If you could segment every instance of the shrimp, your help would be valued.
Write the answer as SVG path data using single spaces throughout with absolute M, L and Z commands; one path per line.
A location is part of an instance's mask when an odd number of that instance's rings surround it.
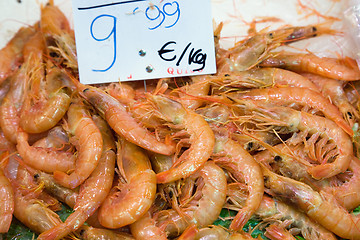
M 93 119 L 100 130 L 101 130 L 104 144 L 103 145 L 102 155 L 96 168 L 85 182 L 81 185 L 74 209 L 74 212 L 67 218 L 65 222 L 39 235 L 38 239 L 60 239 L 66 236 L 70 233 L 80 228 L 85 222 L 95 211 L 105 199 L 111 188 L 113 180 L 115 168 L 115 148 L 112 135 L 109 128 L 107 126 L 106 122 L 99 117 Z
M 310 134 L 315 134 L 329 140 L 336 146 L 336 153 L 332 152 L 328 153 L 334 158 L 333 162 L 326 162 L 308 169 L 308 172 L 316 179 L 322 179 L 332 177 L 339 173 L 343 172 L 349 167 L 350 163 L 354 156 L 352 142 L 348 135 L 332 121 L 326 118 L 312 115 L 308 113 L 294 110 L 290 108 L 282 107 L 271 107 L 271 109 L 256 109 L 255 103 L 254 105 L 250 107 L 254 109 L 256 114 L 256 111 L 262 111 L 265 115 L 270 114 L 272 119 L 268 120 L 259 120 L 262 121 L 270 121 L 273 125 L 273 118 L 284 122 L 287 127 L 293 132 L 297 130 L 308 132 Z M 318 161 L 322 162 L 320 158 Z M 257 119 L 256 115 L 254 119 Z
M 117 232 L 107 229 L 89 227 L 84 225 L 83 227 L 82 225 L 80 232 L 79 232 L 81 239 L 86 240 L 99 240 L 97 239 L 106 240 L 134 240 L 136 239 L 129 234 L 121 232 Z
M 315 191 L 307 185 L 289 178 L 283 177 L 276 174 L 263 167 L 263 171 L 265 178 L 265 187 L 269 188 L 270 194 L 296 205 L 300 209 L 304 211 L 309 217 L 337 235 L 343 238 L 350 239 L 356 239 L 360 238 L 360 222 L 358 217 L 348 213 L 345 209 L 341 207 L 331 195 L 323 192 L 319 193 Z
M 229 57 L 222 60 L 218 65 L 218 72 L 231 71 L 244 71 L 249 69 L 253 67 L 264 59 L 269 51 L 283 44 L 292 42 L 315 36 L 319 34 L 333 33 L 334 31 L 330 29 L 325 27 L 321 27 L 321 25 L 314 26 L 310 25 L 311 26 L 295 27 L 291 27 L 283 28 L 268 32 L 262 31 L 256 34 L 243 42 L 236 43 L 234 48 L 230 49 L 228 53 Z
M 335 240 L 337 239 L 332 232 L 326 229 L 319 224 L 311 220 L 307 215 L 300 211 L 296 208 L 276 199 L 270 197 L 266 195 L 264 195 L 259 207 L 255 213 L 255 217 L 262 219 L 264 223 L 278 223 L 283 221 L 280 226 L 278 226 L 278 229 L 272 229 L 277 231 L 276 232 L 270 231 L 272 233 L 278 233 L 284 231 L 288 229 L 290 233 L 297 234 L 300 232 L 305 239 L 309 239 L 320 240 L 322 239 Z M 231 204 L 229 204 L 229 208 L 237 210 L 239 206 L 242 207 L 245 203 L 247 198 L 247 194 L 242 191 L 237 184 L 228 184 L 228 191 L 227 195 Z M 285 226 L 285 221 L 287 223 Z
M 97 111 L 101 114 L 108 123 L 113 130 L 118 134 L 122 136 L 127 140 L 141 147 L 151 151 L 166 155 L 171 155 L 174 151 L 174 147 L 172 146 L 157 140 L 147 129 L 141 127 L 135 120 L 126 110 L 124 106 L 114 98 L 107 94 L 103 91 L 97 88 L 80 84 L 80 83 L 75 82 L 77 88 L 81 91 L 81 95 L 95 107 Z
M 317 86 L 305 77 L 304 77 L 299 74 L 286 70 L 278 68 L 257 68 L 246 71 L 238 72 L 219 73 L 209 79 L 214 86 L 220 85 L 220 87 L 227 86 L 237 88 L 262 88 L 274 86 L 281 87 L 285 86 L 306 88 L 310 89 L 314 91 L 318 91 Z
M 4 233 L 8 232 L 12 220 L 12 216 L 14 211 L 14 193 L 10 182 L 6 176 L 4 174 L 2 169 L 0 167 L 0 233 Z
M 49 148 L 34 147 L 29 145 L 28 140 L 28 134 L 20 129 L 18 132 L 17 143 L 16 147 L 20 155 L 23 159 L 25 163 L 34 168 L 38 169 L 42 171 L 49 172 L 51 173 L 55 171 L 68 171 L 75 168 L 75 163 L 76 157 L 70 152 L 57 151 Z
M 76 138 L 76 146 L 78 150 L 75 166 L 75 170 L 69 175 L 60 171 L 55 171 L 53 176 L 58 183 L 69 188 L 74 189 L 85 181 L 95 169 L 100 159 L 103 145 L 103 140 L 99 129 L 90 116 L 85 106 L 80 103 L 73 103 L 69 108 L 68 112 L 67 112 L 69 129 L 70 133 Z
M 334 79 L 322 77 L 321 76 L 309 73 L 302 73 L 302 75 L 306 77 L 315 84 L 316 84 L 324 96 L 331 99 L 332 103 L 338 107 L 344 118 L 352 127 L 356 121 L 360 118 L 358 111 L 353 107 L 349 101 L 343 88 L 343 82 Z
M 150 97 L 151 101 L 155 103 L 161 115 L 167 120 L 175 124 L 183 127 L 190 136 L 190 140 L 189 141 L 191 145 L 180 158 L 177 163 L 171 169 L 157 174 L 157 183 L 166 183 L 178 180 L 178 179 L 187 177 L 193 173 L 203 165 L 208 159 L 212 153 L 215 142 L 214 134 L 206 121 L 201 116 L 190 110 L 183 107 L 181 103 L 171 100 L 168 97 L 151 95 Z
M 57 6 L 54 5 L 54 1 L 50 0 L 48 4 L 47 4 L 41 8 L 41 15 L 40 26 L 41 32 L 47 37 L 52 36 L 60 36 L 65 33 L 68 32 L 72 32 L 70 25 L 66 17 L 60 10 Z
M 181 99 L 181 102 L 185 108 L 191 109 L 194 110 L 201 106 L 205 101 L 202 97 L 208 95 L 210 88 L 210 81 L 208 81 L 208 76 L 206 75 L 203 75 L 199 76 L 194 76 L 191 78 L 193 81 L 192 85 L 187 85 L 175 91 L 179 91 L 179 95 Z
M 225 140 L 220 139 L 220 137 L 217 137 L 217 149 L 222 148 L 226 155 L 227 156 L 223 158 L 215 159 L 215 163 L 228 170 L 234 175 L 237 180 L 245 179 L 245 182 L 248 186 L 249 195 L 247 201 L 245 205 L 237 214 L 230 225 L 230 229 L 237 231 L 243 227 L 260 205 L 263 196 L 264 190 L 264 185 L 262 172 L 260 167 L 258 164 L 250 154 L 244 150 L 242 146 L 237 143 L 229 138 Z
M 29 39 L 35 34 L 36 30 L 36 26 L 32 26 L 28 27 L 24 27 L 20 28 L 13 38 L 9 41 L 5 47 L 0 50 L 0 85 L 9 77 L 15 73 L 23 62 L 23 53 L 22 53 L 24 46 Z
M 36 94 L 37 99 L 33 99 L 32 94 L 28 95 L 26 98 L 20 113 L 20 127 L 25 131 L 29 133 L 40 133 L 50 129 L 56 125 L 64 116 L 70 104 L 71 99 L 67 92 L 65 88 L 62 88 L 51 91 L 47 90 L 43 90 L 38 94 Z M 49 85 L 54 84 L 55 81 L 59 81 L 62 77 L 60 70 L 56 70 L 55 71 L 53 67 L 49 73 L 48 71 L 46 83 Z M 32 89 L 36 83 L 31 85 Z
M 227 185 L 224 171 L 213 162 L 209 161 L 204 164 L 204 166 L 184 180 L 186 181 L 181 189 L 180 201 L 180 205 L 177 210 L 173 209 L 163 210 L 157 214 L 157 224 L 161 229 L 165 229 L 165 231 L 170 237 L 179 235 L 181 233 L 187 228 L 189 224 L 194 224 L 198 227 L 204 227 L 214 222 L 218 217 L 225 201 L 226 193 L 226 187 Z M 195 186 L 197 186 L 195 193 L 190 197 L 191 193 L 195 190 Z
M 270 57 L 261 62 L 260 66 L 269 67 L 280 67 L 288 69 L 293 71 L 304 72 L 309 72 L 315 74 L 317 74 L 321 76 L 344 81 L 354 81 L 360 79 L 360 71 L 354 59 L 349 58 L 341 59 L 331 58 L 325 57 L 321 58 L 313 54 L 294 53 L 286 52 L 282 52 L 278 53 L 274 53 L 274 57 Z
M 4 173 L 11 183 L 12 188 L 14 192 L 14 217 L 36 233 L 40 233 L 45 231 L 53 227 L 57 224 L 61 223 L 59 216 L 53 211 L 46 207 L 46 203 L 41 200 L 37 198 L 41 192 L 31 189 L 24 188 L 23 185 L 27 183 L 26 175 L 27 171 L 23 171 L 12 155 L 4 171 Z
M 325 98 L 317 92 L 304 88 L 290 87 L 284 87 L 282 88 L 255 89 L 245 92 L 239 92 L 229 95 L 233 100 L 237 101 L 238 99 L 243 100 L 250 99 L 254 101 L 260 101 L 265 103 L 282 104 L 298 104 L 311 107 L 311 108 L 316 109 L 322 112 L 327 118 L 332 120 L 347 133 L 351 136 L 353 136 L 353 132 L 351 128 L 347 122 L 342 118 L 342 115 L 338 108 L 332 104 Z
M 27 69 L 26 62 L 20 68 L 14 76 L 12 76 L 10 89 L 3 100 L 0 107 L 0 126 L 6 138 L 11 142 L 16 144 L 17 140 L 17 132 L 19 125 L 19 115 L 20 111 L 24 98 L 25 82 L 26 84 L 27 72 L 26 74 Z
M 130 226 L 131 232 L 135 239 L 139 239 L 158 240 L 167 240 L 167 234 L 164 230 L 157 226 L 156 225 L 156 221 L 152 215 L 151 211 L 147 211 L 142 217 L 132 224 Z
M 185 232 L 177 239 L 182 240 L 213 240 L 217 239 L 226 240 L 246 240 L 255 239 L 250 236 L 250 234 L 244 232 L 242 233 L 234 232 L 230 232 L 226 229 L 222 227 L 214 225 L 210 226 L 199 229 L 195 228 L 195 230 L 186 236 L 183 236 Z
M 137 220 L 148 211 L 155 199 L 156 189 L 156 175 L 151 169 L 150 161 L 147 155 L 141 148 L 134 144 L 125 140 L 121 142 L 121 149 L 118 149 L 118 165 L 120 172 L 124 172 L 125 183 L 119 182 L 118 186 L 114 187 L 99 209 L 98 219 L 101 225 L 108 228 L 117 228 L 131 224 Z

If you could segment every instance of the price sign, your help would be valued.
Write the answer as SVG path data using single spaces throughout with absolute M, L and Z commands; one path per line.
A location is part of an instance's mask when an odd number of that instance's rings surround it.
M 129 0 L 125 1 L 103 0 L 73 0 L 73 8 L 80 81 L 85 84 L 125 81 L 191 75 L 210 74 L 216 72 L 215 55 L 210 0 Z

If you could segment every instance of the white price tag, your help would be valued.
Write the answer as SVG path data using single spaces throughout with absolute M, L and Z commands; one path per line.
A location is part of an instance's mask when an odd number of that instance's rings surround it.
M 101 83 L 123 81 L 206 74 L 216 73 L 215 55 L 210 0 L 129 0 L 125 1 L 105 0 L 73 0 L 73 8 L 80 81 L 85 84 Z

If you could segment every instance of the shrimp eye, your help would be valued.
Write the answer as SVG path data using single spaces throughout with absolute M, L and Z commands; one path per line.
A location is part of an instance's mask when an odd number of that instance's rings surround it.
M 83 229 L 81 229 L 79 233 L 81 237 L 85 232 L 85 230 Z
M 277 154 L 274 158 L 274 161 L 278 162 L 282 160 L 283 159 L 279 156 Z
M 230 74 L 226 74 L 223 76 L 227 77 L 230 77 Z
M 264 182 L 265 184 L 269 181 L 269 177 L 268 176 L 264 176 Z
M 317 29 L 314 25 L 312 28 L 313 33 L 314 32 L 318 31 L 317 30 Z
M 349 118 L 349 119 L 353 119 L 353 116 L 351 112 L 347 112 L 347 114 Z
M 272 40 L 273 36 L 274 38 L 273 33 L 269 33 L 268 35 Z
M 40 175 L 36 173 L 33 177 L 35 178 L 33 179 L 37 179 L 41 176 Z
M 88 91 L 89 90 L 91 89 L 89 88 L 85 88 L 83 91 L 84 93 Z
M 251 149 L 252 151 L 253 146 L 253 142 L 249 142 L 247 145 L 246 150 L 250 151 Z

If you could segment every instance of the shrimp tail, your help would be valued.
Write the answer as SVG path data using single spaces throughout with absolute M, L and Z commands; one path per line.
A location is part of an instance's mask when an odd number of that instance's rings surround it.
M 242 229 L 242 228 L 247 222 L 250 218 L 252 216 L 253 210 L 249 211 L 249 209 L 245 208 L 244 208 L 240 210 L 232 221 L 229 228 L 233 230 Z

